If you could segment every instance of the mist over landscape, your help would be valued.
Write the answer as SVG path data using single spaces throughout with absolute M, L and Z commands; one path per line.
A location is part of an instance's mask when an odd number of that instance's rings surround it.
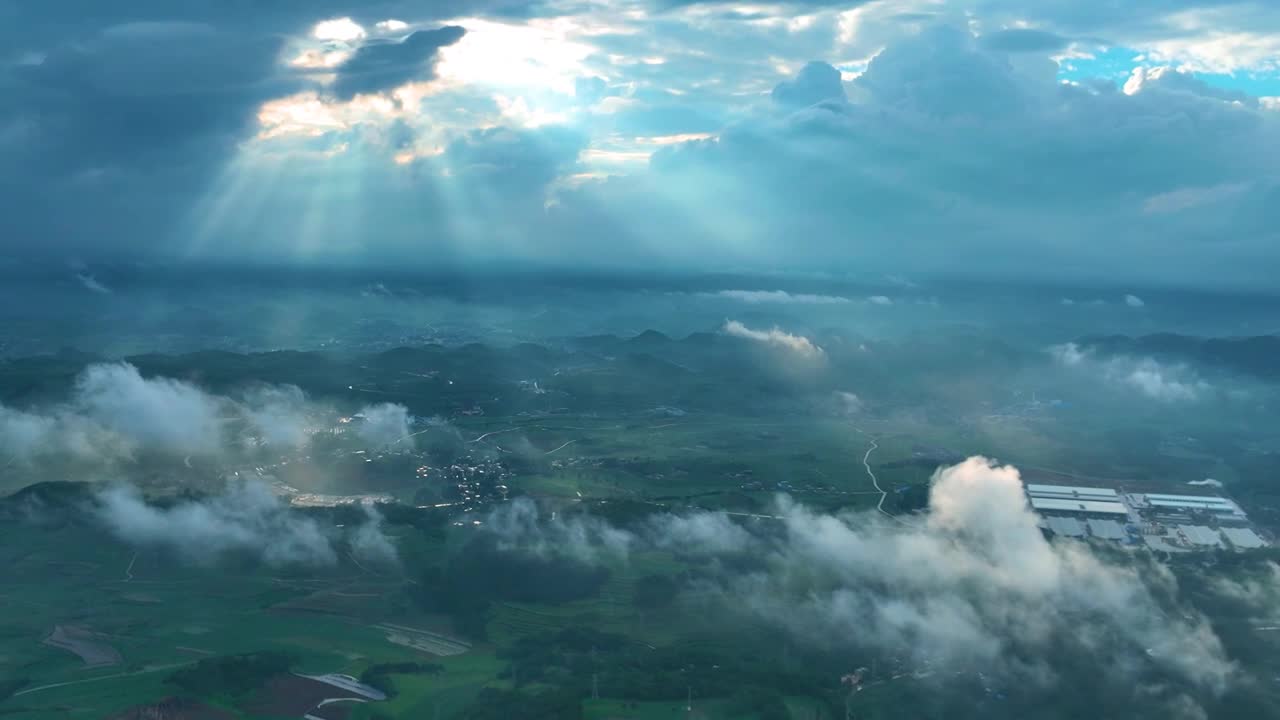
M 0 716 L 22 720 L 434 720 L 1247 719 L 1280 717 L 1280 214 L 1280 9 L 1267 2 L 934 0 L 736 4 L 699 0 L 186 3 L 0 2 L 0 309 Z

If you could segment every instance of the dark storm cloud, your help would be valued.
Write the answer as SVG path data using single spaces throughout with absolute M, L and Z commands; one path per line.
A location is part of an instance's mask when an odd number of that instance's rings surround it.
M 1083 29 L 1074 3 L 951 2 L 940 15 L 955 20 L 978 8 L 970 24 L 936 28 L 863 5 L 852 20 L 812 2 L 746 11 L 669 4 L 663 13 L 612 15 L 617 6 L 559 7 L 568 42 L 586 48 L 512 65 L 510 85 L 477 55 L 483 28 L 426 30 L 392 43 L 373 23 L 393 17 L 426 29 L 447 18 L 513 13 L 507 4 L 313 3 L 103 4 L 69 1 L 0 4 L 11 51 L 0 71 L 0 91 L 18 100 L 0 108 L 0 201 L 10 253 L 153 256 L 209 250 L 222 259 L 378 263 L 491 260 L 648 265 L 792 264 L 922 271 L 1144 275 L 1147 279 L 1223 283 L 1259 278 L 1273 260 L 1280 116 L 1266 102 L 1175 70 L 1143 70 L 1122 89 L 1111 79 L 1064 86 L 1047 54 L 1062 48 L 1062 38 L 1115 38 L 1169 26 L 1168 13 L 1189 7 L 1181 2 L 1134 4 L 1159 16 L 1143 27 L 1130 7 L 1107 6 L 1115 33 Z M 319 72 L 302 73 L 281 64 L 322 20 L 351 16 L 374 36 L 337 49 L 352 53 L 326 92 Z M 315 136 L 300 131 L 281 141 L 253 141 L 260 104 L 312 87 L 333 116 Z M 396 106 L 394 113 L 344 107 L 336 99 L 430 77 L 442 46 L 455 46 L 463 82 L 440 83 L 419 109 Z M 1259 4 L 1214 6 L 1214 23 L 1265 35 L 1274 13 Z M 218 226 L 201 244 L 186 237 L 196 211 L 215 207 Z M 841 62 L 811 64 L 788 79 L 781 70 L 813 55 Z M 246 146 L 279 162 L 266 169 L 244 159 Z M 883 44 L 857 80 L 842 82 L 840 72 L 853 73 Z M 712 139 L 673 145 L 681 139 L 709 133 Z M 1169 36 L 1182 43 L 1195 34 L 1185 29 Z
M 1195 269 L 1216 252 L 1235 220 L 1222 215 L 1224 209 L 1249 207 L 1274 221 L 1276 210 L 1263 211 L 1262 196 L 1276 185 L 1272 160 L 1280 150 L 1280 116 L 1171 69 L 1149 74 L 1122 91 L 1114 85 L 1063 86 L 1048 58 L 992 52 L 967 32 L 941 26 L 886 48 L 852 85 L 855 99 L 847 104 L 822 104 L 778 117 L 746 119 L 720 132 L 718 140 L 688 143 L 659 152 L 651 160 L 649 176 L 584 189 L 581 201 L 611 208 L 617 232 L 642 217 L 676 215 L 696 196 L 707 229 L 733 238 L 726 250 L 750 246 L 758 259 L 885 265 L 909 264 L 925 271 L 965 265 L 965 271 L 1039 273 L 1055 263 L 1057 272 L 1178 276 L 1181 280 L 1224 282 L 1223 274 L 1207 279 Z M 1270 234 L 1253 221 L 1255 233 L 1231 236 L 1231 253 L 1270 256 Z M 1262 279 L 1242 263 L 1234 265 L 1234 278 Z M 680 245 L 669 236 L 666 249 Z
M 170 0 L 122 0 L 118 2 L 101 2 L 97 0 L 6 0 L 0 3 L 0 17 L 7 25 L 0 29 L 0 38 L 6 38 L 12 48 L 37 51 L 70 35 L 94 32 L 113 25 L 161 20 L 212 25 L 223 30 L 237 30 L 258 36 L 306 34 L 315 23 L 328 18 L 349 16 L 362 23 L 371 23 L 391 18 L 426 22 L 473 14 L 490 14 L 517 18 L 541 13 L 541 3 L 516 0 L 442 0 L 426 3 L 409 0 L 370 0 L 363 2 L 348 0 L 271 0 L 264 2 L 245 0 L 226 0 L 219 2 L 174 2 Z
M 340 98 L 349 98 L 355 94 L 376 92 L 393 88 L 414 80 L 431 79 L 437 51 L 460 40 L 466 32 L 463 27 L 447 26 L 439 29 L 415 32 L 398 41 L 373 43 L 359 48 L 349 60 L 340 66 L 331 90 Z
M 40 62 L 16 67 L 11 74 L 12 92 L 25 100 L 19 112 L 36 123 L 30 138 L 16 151 L 31 158 L 30 170 L 63 171 L 110 165 L 123 160 L 132 166 L 154 162 L 182 163 L 207 152 L 216 154 L 241 137 L 259 103 L 289 89 L 289 83 L 275 78 L 274 66 L 281 44 L 279 39 L 244 37 L 199 24 L 146 22 L 111 26 L 83 40 L 68 42 L 49 50 Z

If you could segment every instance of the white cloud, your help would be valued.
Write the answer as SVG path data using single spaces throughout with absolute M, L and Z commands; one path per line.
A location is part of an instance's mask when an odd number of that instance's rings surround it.
M 893 303 L 892 299 L 887 296 L 881 295 L 874 295 L 867 298 L 868 302 L 875 305 L 885 306 L 892 305 Z
M 312 34 L 315 39 L 323 41 L 336 41 L 350 43 L 366 38 L 367 33 L 364 28 L 349 17 L 341 17 L 320 22 L 313 29 Z
M 776 327 L 769 330 L 755 330 L 747 327 L 739 321 L 727 320 L 722 328 L 722 333 L 786 349 L 807 357 L 815 357 L 823 354 L 823 350 L 807 338 L 802 336 L 790 334 Z
M 561 554 L 592 564 L 626 557 L 635 538 L 631 533 L 617 529 L 595 517 L 575 515 L 567 517 L 555 513 L 549 518 L 543 516 L 537 504 L 526 498 L 520 498 L 489 513 L 484 523 L 484 530 L 497 536 L 503 548 L 515 549 L 540 555 Z
M 704 294 L 731 299 L 753 304 L 775 303 L 782 304 L 845 304 L 851 302 L 849 298 L 837 296 L 799 293 L 795 294 L 780 290 L 767 291 L 763 290 L 723 290 L 718 292 Z
M 1234 672 L 1219 642 L 1203 619 L 1188 613 L 1177 620 L 1160 611 L 1147 585 L 1167 583 L 1159 572 L 1141 576 L 1135 569 L 1106 562 L 1077 542 L 1046 542 L 1026 501 L 1018 470 L 975 457 L 936 473 L 924 522 L 902 525 L 858 515 L 824 516 L 785 502 L 781 507 L 788 540 L 773 555 L 773 565 L 782 576 L 759 586 L 764 592 L 746 599 L 762 613 L 802 633 L 831 637 L 852 636 L 885 649 L 956 664 L 974 663 L 990 671 L 1044 680 L 1052 671 L 1053 642 L 1064 642 L 1096 654 L 1098 663 L 1124 668 L 1123 655 L 1136 656 L 1151 648 L 1150 658 L 1201 687 L 1220 690 Z M 1035 657 L 1030 668 L 1014 658 Z
M 1090 356 L 1088 351 L 1082 349 L 1074 342 L 1067 343 L 1053 346 L 1049 349 L 1050 353 L 1057 362 L 1063 365 L 1070 366 L 1077 366 L 1081 364 Z
M 111 290 L 91 275 L 84 273 L 77 273 L 76 277 L 82 286 L 93 292 L 101 294 L 111 294 Z
M 1194 379 L 1183 379 L 1177 376 L 1184 373 L 1178 369 L 1166 367 L 1151 359 L 1139 360 L 1132 368 L 1119 369 L 1115 371 L 1124 382 L 1150 398 L 1167 402 L 1182 402 L 1196 400 L 1202 392 L 1209 388 L 1207 383 Z
M 836 391 L 836 397 L 839 402 L 841 412 L 846 415 L 856 415 L 861 413 L 864 409 L 864 402 L 856 393 L 845 391 Z
M 403 31 L 409 28 L 408 23 L 397 19 L 388 19 L 376 23 L 375 28 L 379 31 L 385 33 L 394 33 Z
M 29 464 L 44 458 L 74 459 L 79 460 L 119 456 L 128 450 L 111 434 L 95 424 L 67 410 L 48 413 L 27 412 L 0 405 L 0 451 L 8 461 Z
M 1216 593 L 1243 603 L 1263 612 L 1271 613 L 1280 601 L 1280 565 L 1268 560 L 1262 568 L 1236 577 L 1215 577 L 1211 586 Z
M 77 378 L 74 404 L 87 418 L 136 445 L 181 453 L 212 453 L 222 448 L 225 403 L 188 383 L 166 378 L 143 378 L 134 366 L 124 363 L 91 365 Z
M 1074 342 L 1049 347 L 1049 353 L 1057 363 L 1065 367 L 1074 368 L 1095 376 L 1106 382 L 1135 390 L 1152 399 L 1167 402 L 1186 402 L 1196 400 L 1211 387 L 1208 383 L 1196 377 L 1190 368 L 1182 365 L 1163 364 L 1151 358 L 1135 358 L 1123 356 L 1100 359 L 1091 348 L 1082 348 Z
M 655 516 L 634 531 L 619 530 L 590 517 L 548 519 L 527 499 L 493 512 L 483 525 L 508 547 L 542 553 L 559 552 L 591 562 L 624 557 L 630 551 L 664 548 L 690 554 L 752 558 L 756 571 L 722 569 L 700 581 L 698 596 L 722 596 L 726 612 L 746 612 L 777 624 L 809 642 L 846 651 L 856 647 L 943 667 L 971 667 L 1005 681 L 1051 684 L 1063 651 L 1086 657 L 1107 675 L 1123 678 L 1151 663 L 1197 689 L 1218 692 L 1232 680 L 1236 671 L 1205 619 L 1186 607 L 1177 607 L 1176 584 L 1168 569 L 1144 557 L 1096 555 L 1087 543 L 1047 540 L 1026 500 L 1019 470 L 976 456 L 934 474 L 927 511 L 895 522 L 877 513 L 821 514 L 780 497 L 773 522 L 766 527 L 736 521 L 723 513 L 701 512 Z
M 366 503 L 362 505 L 366 516 L 365 522 L 361 524 L 350 534 L 349 541 L 352 554 L 359 563 L 366 565 L 370 564 L 387 568 L 400 568 L 400 560 L 396 546 L 382 531 L 383 518 L 374 505 Z
M 234 554 L 250 555 L 271 566 L 330 566 L 338 562 L 337 542 L 343 539 L 343 534 L 291 509 L 264 484 L 256 482 L 234 482 L 219 494 L 162 506 L 150 504 L 134 486 L 118 485 L 102 489 L 96 496 L 95 516 L 117 537 L 132 545 L 169 550 L 197 563 L 212 564 Z M 357 562 L 376 564 L 388 569 L 400 567 L 395 544 L 381 532 L 381 517 L 375 508 L 365 505 L 366 521 L 346 530 L 346 543 Z
M 497 21 L 477 18 L 461 18 L 450 22 L 467 28 L 467 34 L 454 45 L 440 49 L 437 73 L 446 83 L 464 86 L 476 86 L 502 91 L 513 100 L 537 106 L 545 93 L 568 97 L 574 96 L 576 79 L 591 74 L 585 61 L 597 50 L 582 33 L 587 29 L 588 20 L 570 17 L 552 19 L 533 19 L 522 23 Z
M 293 512 L 261 483 L 241 483 L 230 486 L 225 494 L 198 501 L 183 501 L 168 507 L 159 507 L 147 503 L 135 487 L 115 486 L 99 492 L 97 515 L 110 531 L 127 543 L 171 549 L 192 560 L 212 563 L 231 553 L 253 554 L 269 565 L 333 565 L 338 558 L 328 538 L 317 523 Z
M 313 410 L 303 391 L 294 385 L 255 388 L 245 397 L 244 416 L 266 444 L 283 447 L 300 447 L 308 441 L 309 416 Z
M 299 447 L 309 442 L 310 428 L 320 416 L 332 415 L 332 410 L 315 404 L 296 386 L 257 386 L 235 399 L 209 393 L 188 382 L 161 377 L 143 378 L 135 366 L 125 363 L 90 364 L 78 377 L 66 403 L 23 410 L 0 405 L 0 452 L 25 464 L 55 457 L 67 457 L 82 461 L 111 462 L 127 459 L 139 451 L 175 454 L 213 454 L 232 450 L 227 431 L 233 421 L 242 421 L 251 433 L 270 446 Z
M 409 438 L 410 415 L 407 408 L 403 405 L 391 403 L 384 403 L 365 407 L 360 411 L 364 418 L 357 427 L 357 432 L 361 438 L 373 446 L 381 448 L 400 443 Z
M 1252 185 L 1248 183 L 1228 183 L 1207 187 L 1189 187 L 1155 195 L 1146 199 L 1143 204 L 1143 211 L 1149 214 L 1158 214 L 1173 213 L 1221 202 L 1230 199 L 1248 191 Z
M 1124 301 L 1127 306 L 1131 308 L 1140 308 L 1144 307 L 1146 303 L 1140 298 L 1131 294 L 1124 295 Z

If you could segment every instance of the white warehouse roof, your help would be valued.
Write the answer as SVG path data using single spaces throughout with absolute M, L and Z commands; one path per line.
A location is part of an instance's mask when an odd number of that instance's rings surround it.
M 1266 546 L 1266 542 L 1251 529 L 1247 528 L 1223 528 L 1222 532 L 1231 545 L 1237 548 L 1245 549 L 1258 548 Z
M 1099 499 L 1118 500 L 1118 495 L 1114 489 L 1106 488 L 1068 486 L 1040 484 L 1026 484 L 1026 492 L 1032 496 L 1056 497 L 1061 496 L 1078 496 L 1084 499 Z
M 1047 517 L 1046 523 L 1051 531 L 1060 536 L 1069 537 L 1084 537 L 1086 534 L 1084 524 L 1075 518 L 1069 517 Z
M 1115 520 L 1105 519 L 1090 519 L 1086 521 L 1091 535 L 1099 538 L 1113 540 L 1122 540 L 1126 537 L 1123 526 Z
M 1205 526 L 1189 525 L 1179 525 L 1178 529 L 1191 544 L 1202 546 L 1217 546 L 1221 545 L 1220 537 L 1217 531 Z
M 1177 503 L 1181 506 L 1219 506 L 1224 508 L 1233 509 L 1234 505 L 1231 501 L 1221 497 L 1213 496 L 1196 496 L 1149 493 L 1145 496 L 1151 504 L 1168 504 Z
M 1121 503 L 1081 499 L 1070 499 L 1035 497 L 1031 497 L 1030 502 L 1033 508 L 1039 511 L 1054 511 L 1122 515 L 1127 515 L 1127 511 Z
M 1232 504 L 1201 503 L 1177 500 L 1170 500 L 1152 499 L 1148 498 L 1148 505 L 1155 508 L 1168 508 L 1184 510 L 1202 510 L 1215 513 L 1223 513 L 1238 514 L 1237 508 Z

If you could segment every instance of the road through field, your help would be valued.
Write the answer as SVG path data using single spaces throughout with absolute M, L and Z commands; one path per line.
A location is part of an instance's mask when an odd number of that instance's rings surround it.
M 43 685 L 18 691 L 11 696 L 16 697 L 49 689 L 118 678 L 129 677 L 183 667 L 192 664 L 196 661 L 155 666 L 132 672 L 119 673 L 91 678 Z
M 879 485 L 878 480 L 869 463 L 869 459 L 872 453 L 879 447 L 877 441 L 872 437 L 859 428 L 853 428 L 859 433 L 867 437 L 871 444 L 864 456 L 862 461 L 866 472 L 871 480 L 876 491 L 880 493 L 881 497 L 877 505 L 877 511 L 896 520 L 901 520 L 882 508 L 887 496 L 887 492 Z

